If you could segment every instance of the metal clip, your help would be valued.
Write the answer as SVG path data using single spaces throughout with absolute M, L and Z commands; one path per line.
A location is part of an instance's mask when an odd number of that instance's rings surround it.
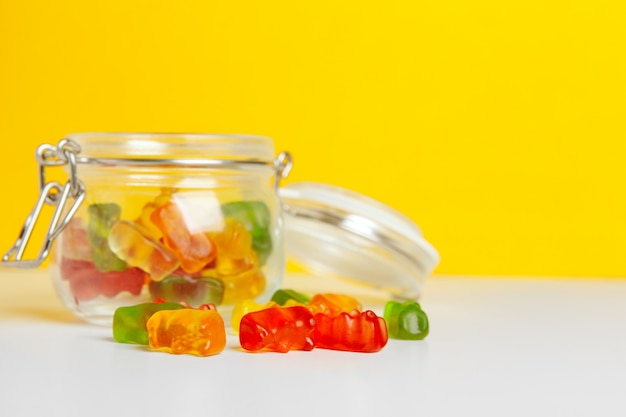
M 287 178 L 292 168 L 293 164 L 293 160 L 291 154 L 283 150 L 277 157 L 274 164 L 276 170 L 274 186 L 277 193 L 279 188 L 281 179 Z
M 37 150 L 36 157 L 39 164 L 39 182 L 40 196 L 32 211 L 26 219 L 21 232 L 13 246 L 2 258 L 2 263 L 7 266 L 26 268 L 34 268 L 39 266 L 47 257 L 55 238 L 62 232 L 78 209 L 85 196 L 85 189 L 83 183 L 77 178 L 76 169 L 76 155 L 81 151 L 77 143 L 67 139 L 62 139 L 56 147 L 47 144 L 41 145 Z M 35 259 L 22 259 L 27 245 L 45 203 L 56 207 L 39 253 Z M 63 187 L 56 181 L 46 182 L 45 177 L 45 166 L 60 166 L 69 163 L 70 177 Z M 71 204 L 67 203 L 72 199 Z

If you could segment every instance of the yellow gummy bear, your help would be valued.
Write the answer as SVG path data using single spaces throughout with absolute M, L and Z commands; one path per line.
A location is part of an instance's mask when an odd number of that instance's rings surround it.
M 265 304 L 261 304 L 257 303 L 253 300 L 247 299 L 235 305 L 232 312 L 231 319 L 231 326 L 235 332 L 239 332 L 240 323 L 243 316 L 249 313 L 258 311 L 273 307 L 279 305 L 272 301 Z
M 261 294 L 265 288 L 266 282 L 263 272 L 257 267 L 239 274 L 226 277 L 220 277 L 224 285 L 224 291 L 223 304 L 235 304 L 243 300 L 255 298 Z

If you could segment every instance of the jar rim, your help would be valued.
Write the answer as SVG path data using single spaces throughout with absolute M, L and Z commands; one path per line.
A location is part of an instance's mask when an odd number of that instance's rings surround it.
M 225 165 L 235 163 L 248 163 L 260 165 L 273 165 L 275 156 L 272 138 L 262 136 L 239 134 L 193 133 L 141 132 L 85 132 L 68 134 L 64 137 L 79 145 L 80 151 L 76 161 L 81 164 L 112 165 L 208 166 Z

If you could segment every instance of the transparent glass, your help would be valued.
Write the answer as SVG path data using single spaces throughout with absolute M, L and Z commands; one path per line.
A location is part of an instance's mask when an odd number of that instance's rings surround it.
M 69 135 L 81 146 L 77 168 L 78 178 L 84 183 L 86 194 L 84 202 L 55 242 L 51 270 L 56 291 L 66 307 L 76 315 L 92 323 L 109 324 L 117 307 L 151 301 L 160 298 L 193 306 L 212 303 L 225 313 L 230 312 L 229 306 L 249 297 L 265 303 L 280 285 L 284 274 L 284 249 L 280 205 L 275 188 L 274 148 L 271 139 L 251 136 L 186 134 L 111 134 L 98 133 Z

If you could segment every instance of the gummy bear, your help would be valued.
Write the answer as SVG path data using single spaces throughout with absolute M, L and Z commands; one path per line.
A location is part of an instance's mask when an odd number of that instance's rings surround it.
M 185 271 L 191 273 L 199 271 L 212 261 L 216 255 L 216 247 L 206 234 L 201 232 L 193 233 L 190 232 L 180 209 L 175 203 L 170 201 L 159 207 L 154 210 L 150 217 L 153 224 L 161 231 L 165 245 L 175 253 L 179 259 L 181 268 Z
M 191 306 L 187 303 L 183 301 L 182 301 L 177 304 L 179 304 L 186 308 L 201 310 L 208 310 L 217 311 L 217 308 L 215 304 L 211 303 L 202 304 L 197 307 L 193 307 Z M 157 298 L 152 302 L 157 303 L 167 303 L 168 301 L 162 298 Z
M 224 229 L 220 232 L 209 234 L 217 248 L 216 271 L 218 275 L 225 276 L 236 275 L 252 268 L 258 264 L 258 257 L 252 248 L 252 238 L 250 234 L 239 221 L 232 219 L 226 219 Z
M 350 312 L 354 310 L 360 311 L 362 307 L 358 300 L 350 296 L 342 294 L 324 293 L 326 294 L 318 294 L 314 295 L 308 305 L 313 314 L 323 313 L 329 315 L 335 315 L 341 312 Z
M 170 276 L 160 281 L 154 281 L 150 282 L 149 287 L 150 293 L 153 298 L 162 298 L 173 301 L 180 302 L 185 302 L 192 306 L 196 306 L 209 303 L 217 304 L 221 304 L 224 294 L 224 285 L 222 281 L 214 278 L 203 278 L 195 279 L 183 277 Z
M 181 268 L 179 267 L 171 273 L 171 276 L 182 277 L 192 278 L 213 277 L 217 276 L 217 274 L 212 275 L 208 272 L 215 270 L 208 267 L 207 268 L 197 272 L 191 273 L 185 271 Z
M 127 291 L 133 295 L 139 295 L 143 287 L 145 280 L 145 273 L 137 268 L 128 268 L 123 271 L 100 272 L 94 264 L 88 261 L 70 259 L 63 257 L 60 263 L 60 273 L 63 280 L 69 280 L 70 290 L 76 302 L 89 300 L 101 295 L 108 297 L 113 297 L 123 291 Z
M 139 216 L 135 221 L 135 223 L 147 230 L 150 235 L 156 240 L 161 239 L 162 237 L 162 231 L 152 222 L 150 218 L 152 214 L 156 209 L 165 204 L 170 200 L 175 189 L 169 188 L 161 188 L 161 193 L 152 201 L 145 204 Z
M 239 332 L 240 324 L 241 320 L 243 316 L 249 313 L 258 311 L 273 307 L 278 305 L 275 302 L 271 301 L 265 304 L 259 304 L 252 300 L 244 300 L 234 306 L 231 316 L 231 327 L 235 332 Z
M 253 248 L 259 257 L 260 265 L 264 265 L 272 250 L 272 242 L 270 230 L 271 216 L 268 206 L 263 201 L 240 201 L 226 203 L 221 206 L 225 217 L 235 219 L 242 223 L 251 235 Z
M 149 344 L 152 349 L 177 354 L 186 353 L 201 356 L 205 356 L 219 354 L 226 346 L 226 334 L 223 319 L 216 311 L 208 310 L 184 309 L 178 310 L 160 311 L 151 316 L 146 325 L 149 338 Z
M 106 297 L 114 297 L 122 291 L 127 291 L 131 294 L 136 296 L 140 294 L 146 279 L 146 273 L 138 268 L 130 267 L 123 271 L 114 271 L 101 273 L 100 278 L 100 293 Z
M 350 313 L 342 312 L 335 316 L 332 316 L 320 313 L 315 315 L 316 326 L 314 334 L 315 346 L 321 348 L 346 351 L 359 352 L 376 352 L 381 350 L 386 344 L 388 340 L 388 336 L 386 324 L 383 318 L 378 316 L 373 312 L 369 310 L 361 313 L 355 310 Z
M 293 300 L 303 305 L 307 305 L 311 301 L 309 297 L 304 294 L 298 292 L 294 290 L 288 289 L 278 289 L 273 295 L 271 299 L 273 301 L 279 305 L 284 306 L 289 300 Z
M 389 301 L 385 306 L 384 313 L 384 317 L 387 323 L 390 338 L 408 340 L 422 340 L 429 334 L 429 322 L 426 314 L 418 303 L 414 301 L 408 301 L 401 303 L 394 301 Z
M 216 311 L 217 313 L 217 308 L 215 304 L 211 303 L 204 303 L 206 304 L 202 304 L 195 308 L 198 310 L 207 310 Z
M 122 307 L 117 308 L 113 317 L 113 336 L 116 341 L 122 343 L 133 343 L 137 344 L 148 345 L 148 333 L 146 329 L 146 323 L 151 316 L 158 311 L 165 310 L 173 310 L 184 309 L 185 307 L 178 303 L 167 302 L 163 303 L 145 303 L 132 306 Z
M 86 228 L 82 219 L 78 217 L 72 218 L 64 229 L 60 236 L 60 244 L 61 248 L 60 253 L 66 258 L 80 260 L 91 261 L 92 257 L 91 246 L 89 242 L 88 233 Z
M 97 297 L 100 293 L 100 286 L 99 271 L 92 262 L 88 261 L 71 259 L 63 257 L 59 264 L 61 279 L 69 281 L 70 291 L 74 298 L 74 302 L 82 301 L 86 301 Z
M 177 268 L 179 264 L 176 255 L 169 249 L 149 236 L 146 231 L 135 224 L 125 220 L 120 220 L 114 224 L 109 235 L 108 240 L 111 249 L 117 256 L 125 261 L 130 265 L 135 266 L 148 273 L 153 280 L 160 281 Z
M 220 278 L 224 285 L 224 293 L 223 304 L 234 304 L 247 299 L 252 299 L 260 295 L 265 288 L 266 282 L 263 272 L 259 268 L 255 268 L 236 275 Z
M 281 307 L 273 307 L 263 310 L 246 314 L 242 317 L 239 330 L 240 343 L 242 348 L 249 351 L 267 350 L 285 353 L 291 350 L 302 350 L 309 351 L 314 348 L 313 334 L 315 329 L 315 320 L 309 310 L 305 307 L 296 306 L 287 308 Z
M 113 225 L 119 220 L 121 211 L 120 206 L 114 203 L 106 203 L 104 204 L 91 204 L 88 208 L 89 221 L 88 224 L 88 235 L 91 246 L 91 259 L 99 270 L 104 272 L 109 271 L 123 271 L 126 267 L 126 263 L 117 256 L 110 248 L 108 242 L 108 236 Z

